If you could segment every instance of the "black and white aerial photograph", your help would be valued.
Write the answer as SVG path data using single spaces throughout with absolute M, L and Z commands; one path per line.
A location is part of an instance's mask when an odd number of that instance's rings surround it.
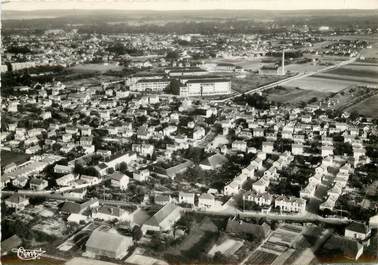
M 0 0 L 1 18 L 0 68 L 1 76 L 1 179 L 1 264 L 14 265 L 378 265 L 378 0 Z

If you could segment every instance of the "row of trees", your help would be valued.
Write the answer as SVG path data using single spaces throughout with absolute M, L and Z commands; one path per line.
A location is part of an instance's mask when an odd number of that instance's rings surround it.
M 255 93 L 256 94 L 249 95 L 243 94 L 243 95 L 234 99 L 234 101 L 236 104 L 243 105 L 248 104 L 248 105 L 257 109 L 267 109 L 269 108 L 271 104 L 267 99 L 266 97 L 260 95 Z

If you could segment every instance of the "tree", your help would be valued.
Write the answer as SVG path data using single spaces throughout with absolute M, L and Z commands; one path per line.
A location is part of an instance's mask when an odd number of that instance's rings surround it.
M 179 53 L 177 51 L 173 51 L 171 50 L 167 52 L 166 59 L 169 60 L 177 60 L 179 57 Z
M 180 89 L 180 85 L 181 85 L 179 81 L 177 79 L 173 79 L 167 87 L 166 87 L 164 91 L 168 94 L 179 95 Z
M 352 111 L 349 118 L 351 118 L 349 119 L 353 121 L 358 120 L 356 119 L 360 116 L 359 115 L 356 111 Z
M 126 162 L 121 162 L 119 166 L 119 171 L 125 174 L 126 173 L 128 169 L 127 164 Z
M 270 107 L 270 103 L 268 102 L 267 98 L 256 93 L 251 95 L 246 95 L 244 94 L 241 96 L 234 99 L 235 104 L 244 105 L 247 103 L 249 106 L 254 107 L 257 109 L 267 109 Z
M 317 97 L 313 97 L 307 102 L 311 104 L 312 103 L 314 103 L 318 101 L 318 98 Z
M 351 155 L 353 154 L 353 149 L 351 144 L 349 143 L 336 143 L 335 145 L 335 149 L 334 151 L 335 155 L 342 155 L 346 154 Z
M 84 168 L 81 164 L 76 162 L 74 168 L 73 173 L 77 175 L 79 175 L 83 174 Z
M 138 225 L 135 225 L 132 230 L 132 237 L 133 241 L 138 241 L 142 238 L 143 234 L 142 230 L 141 229 Z
M 107 169 L 107 173 L 110 174 L 114 173 L 114 169 L 111 167 Z
M 217 264 L 222 264 L 227 263 L 227 257 L 224 255 L 219 251 L 218 251 L 214 254 L 213 261 L 214 262 Z
M 271 223 L 270 228 L 271 226 L 271 230 L 276 230 L 277 229 L 279 224 L 277 220 L 273 220 Z

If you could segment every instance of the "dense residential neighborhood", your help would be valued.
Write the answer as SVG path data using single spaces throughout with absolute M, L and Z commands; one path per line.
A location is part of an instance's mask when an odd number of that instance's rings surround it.
M 378 119 L 376 114 L 366 115 L 349 108 L 377 95 L 377 82 L 367 79 L 326 95 L 291 87 L 289 82 L 300 82 L 307 78 L 332 79 L 326 72 L 342 70 L 345 65 L 364 64 L 378 58 L 362 55 L 377 37 L 377 28 L 353 28 L 353 33 L 336 27 L 294 24 L 280 26 L 271 22 L 255 33 L 174 33 L 154 32 L 146 33 L 92 32 L 92 28 L 68 23 L 65 27 L 41 31 L 10 28 L 2 38 L 1 148 L 2 242 L 2 256 L 11 258 L 18 246 L 27 249 L 42 248 L 47 254 L 41 257 L 71 264 L 177 264 L 289 264 L 308 265 L 337 260 L 374 262 L 378 257 Z M 280 94 L 292 88 L 288 101 L 282 101 Z M 371 38 L 361 40 L 350 37 L 362 33 Z

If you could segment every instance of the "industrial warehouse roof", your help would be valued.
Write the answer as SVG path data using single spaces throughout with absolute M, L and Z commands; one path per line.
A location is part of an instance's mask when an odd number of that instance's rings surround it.
M 200 69 L 180 69 L 176 70 L 171 70 L 169 73 L 169 74 L 174 73 L 178 73 L 185 72 L 183 73 L 192 72 L 207 72 L 206 70 Z
M 224 77 L 216 75 L 202 75 L 199 79 L 199 76 L 197 75 L 190 75 L 186 76 L 181 76 L 177 78 L 191 80 L 195 79 L 193 80 L 204 79 L 224 79 Z
M 136 73 L 138 74 L 134 74 L 133 77 L 144 77 L 159 76 L 164 76 L 164 73 Z
M 228 79 L 219 79 L 213 78 L 215 79 L 201 79 L 189 80 L 185 83 L 208 83 L 225 82 L 230 82 L 230 80 Z
M 162 82 L 169 82 L 172 80 L 170 79 L 161 78 L 158 78 L 154 79 L 142 79 L 137 82 L 138 83 L 147 83 Z

